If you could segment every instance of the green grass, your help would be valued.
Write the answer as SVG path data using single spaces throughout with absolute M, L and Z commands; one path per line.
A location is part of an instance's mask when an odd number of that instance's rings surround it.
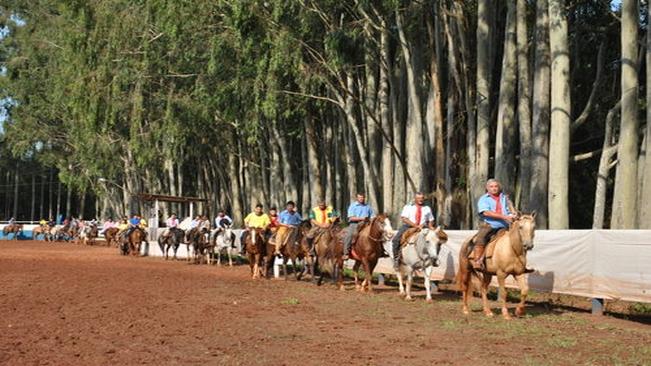
M 287 298 L 282 301 L 282 304 L 289 305 L 299 305 L 300 303 L 300 302 L 297 298 L 289 297 L 291 298 Z
M 555 336 L 547 340 L 547 344 L 553 347 L 557 348 L 561 348 L 565 349 L 570 348 L 576 345 L 577 344 L 577 340 L 573 337 L 563 336 Z

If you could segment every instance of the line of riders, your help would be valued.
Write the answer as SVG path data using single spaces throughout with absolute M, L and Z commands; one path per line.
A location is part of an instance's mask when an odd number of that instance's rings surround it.
M 372 273 L 380 257 L 392 256 L 401 291 L 410 300 L 410 288 L 415 271 L 424 271 L 427 300 L 431 301 L 429 278 L 433 267 L 438 265 L 438 257 L 441 246 L 447 241 L 447 236 L 441 227 L 436 227 L 432 209 L 424 204 L 425 196 L 417 192 L 411 202 L 404 206 L 400 215 L 401 225 L 395 233 L 386 214 L 375 214 L 363 193 L 358 193 L 355 200 L 349 205 L 346 216 L 347 227 L 340 225 L 341 215 L 322 199 L 310 210 L 307 221 L 297 212 L 295 202 L 289 201 L 280 213 L 272 206 L 267 214 L 260 203 L 244 220 L 244 227 L 240 239 L 240 255 L 248 257 L 253 279 L 266 275 L 272 258 L 282 257 L 284 273 L 287 279 L 287 261 L 291 260 L 293 265 L 303 261 L 303 273 L 294 272 L 298 279 L 309 270 L 313 278 L 315 266 L 320 269 L 319 285 L 326 271 L 343 290 L 343 262 L 348 259 L 354 259 L 353 272 L 356 288 L 371 291 L 370 275 L 359 285 L 358 270 L 362 267 L 365 273 Z M 464 313 L 468 312 L 467 304 L 472 278 L 480 279 L 485 315 L 493 314 L 487 306 L 486 293 L 492 275 L 496 275 L 502 288 L 506 276 L 513 275 L 521 287 L 521 301 L 515 314 L 524 314 L 524 302 L 528 289 L 523 275 L 532 271 L 526 267 L 526 252 L 533 248 L 533 238 L 535 227 L 535 214 L 521 214 L 514 209 L 513 205 L 497 180 L 491 179 L 486 182 L 486 193 L 478 199 L 477 206 L 482 222 L 476 234 L 465 241 L 461 248 L 457 278 L 464 296 Z M 180 244 L 185 243 L 193 250 L 195 261 L 199 261 L 202 255 L 215 256 L 215 250 L 226 249 L 231 266 L 231 252 L 235 247 L 235 236 L 231 228 L 234 221 L 221 210 L 214 221 L 214 227 L 206 216 L 197 216 L 183 226 L 174 214 L 167 219 L 166 228 L 157 240 L 167 259 L 169 247 L 174 248 L 174 258 Z M 123 254 L 139 255 L 140 244 L 146 240 L 147 221 L 138 214 L 129 219 L 124 218 L 117 223 L 110 219 L 104 223 L 101 233 L 105 235 L 109 244 L 114 240 L 123 250 Z M 85 227 L 97 227 L 97 221 L 85 222 L 71 218 L 60 229 L 70 237 Z M 501 291 L 503 316 L 508 317 L 505 300 L 506 291 Z M 391 256 L 385 252 L 383 244 L 391 240 Z M 53 226 L 51 222 L 41 222 L 43 227 Z M 407 280 L 404 290 L 402 281 L 406 274 Z

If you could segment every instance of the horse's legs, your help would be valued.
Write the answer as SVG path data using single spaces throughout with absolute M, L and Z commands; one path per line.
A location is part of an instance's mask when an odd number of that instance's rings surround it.
M 361 262 L 356 260 L 355 263 L 352 268 L 353 272 L 354 279 L 355 289 L 360 290 L 361 288 L 359 283 L 358 272 Z
M 505 285 L 506 274 L 502 273 L 498 273 L 497 276 L 498 281 L 499 285 L 499 294 L 501 306 L 501 310 L 503 317 L 507 320 L 511 319 L 511 317 L 508 311 L 508 309 L 506 305 L 506 299 L 507 297 Z
M 407 272 L 406 287 L 406 295 L 405 300 L 409 300 L 408 301 L 412 300 L 411 294 L 411 290 L 413 279 L 413 271 L 409 271 Z
M 429 266 L 424 269 L 424 283 L 426 290 L 426 301 L 428 302 L 432 302 L 431 285 L 431 279 L 430 279 L 432 271 L 432 266 Z
M 364 268 L 365 274 L 365 285 L 363 285 L 363 290 L 365 290 L 369 292 L 369 293 L 372 292 L 372 273 L 371 266 L 367 259 L 362 262 Z
M 528 293 L 528 286 L 525 275 L 521 274 L 522 275 L 515 276 L 516 279 L 520 288 L 520 302 L 516 308 L 515 313 L 516 316 L 523 316 L 525 313 L 525 303 Z
M 494 315 L 488 304 L 488 297 L 487 299 L 488 288 L 492 278 L 492 275 L 484 273 L 482 279 L 481 287 L 481 291 L 483 307 L 483 311 L 485 315 L 491 317 Z
M 400 295 L 404 295 L 405 293 L 405 291 L 403 283 L 403 274 L 401 270 L 400 270 L 396 272 L 396 276 L 398 280 L 399 288 L 399 293 Z

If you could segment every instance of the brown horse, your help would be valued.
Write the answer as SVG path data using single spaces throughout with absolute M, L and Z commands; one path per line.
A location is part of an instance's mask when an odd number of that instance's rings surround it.
M 256 279 L 261 276 L 265 277 L 265 273 L 262 270 L 263 266 L 262 261 L 263 261 L 266 250 L 265 230 L 260 228 L 252 228 L 245 239 L 246 251 L 252 275 L 252 279 Z
M 140 255 L 140 250 L 142 242 L 146 240 L 146 234 L 144 230 L 138 227 L 131 231 L 127 238 L 129 251 L 132 256 L 136 256 Z
M 386 214 L 382 214 L 371 219 L 370 223 L 362 228 L 359 233 L 356 241 L 352 248 L 351 254 L 351 258 L 355 260 L 353 270 L 355 286 L 357 290 L 372 292 L 372 274 L 379 259 L 383 254 L 383 243 L 390 239 L 387 236 L 390 230 L 390 226 Z M 361 266 L 366 274 L 363 282 L 359 285 L 358 272 Z
M 283 272 L 285 280 L 288 280 L 287 267 L 287 262 L 291 260 L 296 280 L 299 280 L 307 270 L 313 268 L 309 245 L 304 237 L 306 230 L 309 230 L 310 225 L 307 221 L 296 228 L 280 227 L 277 232 L 276 240 L 282 240 L 280 252 L 283 258 Z M 267 243 L 267 252 L 265 258 L 265 265 L 264 272 L 268 275 L 268 271 L 273 265 L 275 245 Z M 303 261 L 305 264 L 303 271 L 299 272 L 297 268 L 298 261 Z
M 330 274 L 338 289 L 344 290 L 343 281 L 343 235 L 345 234 L 338 225 L 333 225 L 325 230 L 318 236 L 314 240 L 314 250 L 316 254 L 316 260 L 313 267 L 318 269 L 320 273 L 318 278 L 315 278 L 316 284 L 321 286 L 325 273 Z
M 18 235 L 23 231 L 23 225 L 21 224 L 7 224 L 3 229 L 3 234 L 6 238 L 9 234 L 14 233 L 13 240 L 17 240 L 18 239 Z
M 105 230 L 104 235 L 107 244 L 106 245 L 110 247 L 113 243 L 116 247 L 119 243 L 117 237 L 119 230 L 117 227 L 112 227 Z
M 525 302 L 528 291 L 528 286 L 525 275 L 528 271 L 526 267 L 526 253 L 533 248 L 533 241 L 535 233 L 535 213 L 522 215 L 510 225 L 509 229 L 502 235 L 497 235 L 486 247 L 485 269 L 480 271 L 474 270 L 469 258 L 470 252 L 470 244 L 474 236 L 465 241 L 460 250 L 458 280 L 463 297 L 463 314 L 469 314 L 468 302 L 471 295 L 472 288 L 471 284 L 473 276 L 480 280 L 483 305 L 483 312 L 490 317 L 494 315 L 488 305 L 487 294 L 489 285 L 494 274 L 498 280 L 502 315 L 506 319 L 511 319 L 506 303 L 505 279 L 510 275 L 514 276 L 520 288 L 520 302 L 517 306 L 515 313 L 517 317 L 525 314 Z

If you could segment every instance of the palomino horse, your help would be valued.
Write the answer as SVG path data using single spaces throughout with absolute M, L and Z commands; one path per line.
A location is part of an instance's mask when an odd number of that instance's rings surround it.
M 432 302 L 430 283 L 430 279 L 433 267 L 439 265 L 437 263 L 441 245 L 447 242 L 448 236 L 439 225 L 434 231 L 426 228 L 415 234 L 413 240 L 408 240 L 408 244 L 404 245 L 401 249 L 400 270 L 397 274 L 400 294 L 405 295 L 405 300 L 412 300 L 411 293 L 411 288 L 414 272 L 418 270 L 422 270 L 424 275 L 424 283 L 426 290 L 426 302 Z M 403 276 L 407 275 L 406 288 L 403 285 Z
M 184 232 L 183 230 L 176 228 L 171 228 L 166 236 L 162 235 L 157 240 L 162 253 L 165 255 L 165 260 L 168 260 L 169 258 L 168 252 L 170 248 L 173 248 L 173 259 L 176 260 L 177 258 L 177 252 L 180 245 L 183 242 Z
M 37 240 L 39 235 L 43 235 L 45 241 L 45 238 L 50 231 L 51 229 L 49 225 L 45 224 L 46 225 L 40 225 L 36 227 L 32 230 L 32 238 L 33 240 Z
M 212 244 L 213 251 L 210 253 L 209 264 L 212 264 L 212 260 L 214 260 L 215 254 L 217 259 L 217 265 L 220 266 L 221 264 L 221 254 L 225 251 L 228 258 L 229 266 L 233 267 L 232 258 L 232 251 L 234 248 L 235 238 L 236 238 L 234 233 L 230 226 L 228 225 L 221 229 L 215 229 L 211 234 L 210 240 Z
M 117 237 L 119 230 L 117 227 L 112 227 L 105 230 L 104 235 L 108 247 L 110 247 L 113 243 L 116 247 L 119 243 Z
M 248 258 L 252 276 L 252 280 L 266 275 L 262 270 L 262 263 L 266 249 L 265 230 L 260 228 L 252 228 L 247 236 L 245 241 L 246 253 Z
M 352 248 L 351 254 L 351 258 L 355 260 L 353 270 L 355 286 L 357 290 L 372 292 L 372 274 L 379 259 L 383 254 L 383 243 L 389 240 L 388 235 L 392 230 L 388 219 L 386 215 L 382 214 L 371 219 L 370 223 L 366 225 L 359 231 L 357 239 Z M 360 266 L 364 268 L 365 276 L 364 281 L 360 284 L 359 282 L 358 273 Z
M 468 257 L 470 253 L 469 246 L 474 237 L 465 241 L 461 248 L 459 258 L 459 269 L 458 278 L 461 291 L 463 295 L 463 314 L 469 314 L 468 302 L 472 291 L 471 281 L 473 276 L 481 280 L 481 291 L 484 314 L 489 317 L 494 315 L 488 305 L 487 294 L 489 285 L 494 274 L 498 280 L 502 315 L 506 319 L 511 319 L 506 303 L 505 279 L 510 275 L 514 276 L 520 288 L 520 302 L 517 306 L 515 313 L 517 317 L 525 314 L 525 302 L 528 291 L 528 286 L 525 275 L 528 271 L 526 267 L 526 253 L 533 248 L 533 241 L 535 233 L 535 212 L 531 214 L 523 214 L 511 224 L 508 230 L 502 235 L 497 235 L 486 247 L 487 257 L 485 261 L 485 269 L 480 271 L 474 270 Z
M 3 229 L 3 235 L 8 238 L 8 234 L 14 234 L 13 239 L 16 240 L 18 239 L 18 236 L 23 229 L 23 225 L 21 224 L 7 224 Z
M 304 221 L 299 227 L 295 228 L 279 227 L 276 236 L 276 240 L 283 240 L 280 251 L 283 258 L 283 272 L 285 280 L 288 280 L 287 263 L 291 259 L 295 277 L 298 281 L 307 270 L 313 268 L 310 253 L 309 245 L 303 236 L 310 227 L 309 221 Z M 273 257 L 275 246 L 271 244 L 267 244 L 267 254 L 265 258 L 265 273 L 268 273 L 269 268 L 273 265 Z M 299 260 L 305 263 L 303 270 L 299 272 L 297 268 Z

